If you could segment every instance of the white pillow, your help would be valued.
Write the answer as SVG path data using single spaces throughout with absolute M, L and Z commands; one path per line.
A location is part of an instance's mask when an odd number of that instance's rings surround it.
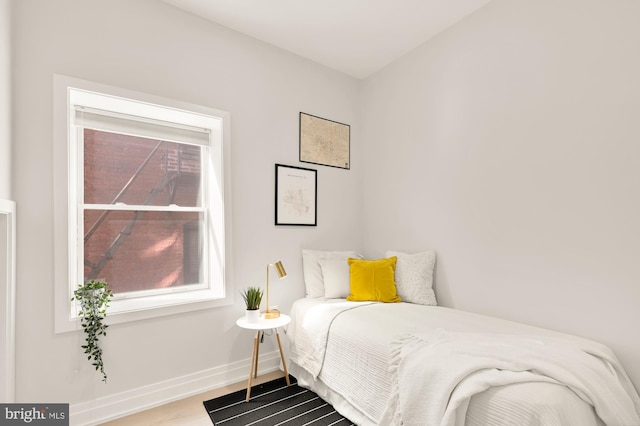
M 326 251 L 302 249 L 303 265 L 303 269 L 306 292 L 306 297 L 316 298 L 325 296 L 325 292 L 321 267 L 319 263 L 319 259 L 343 259 L 346 261 L 349 257 L 356 258 L 363 258 L 356 251 Z
M 395 275 L 397 293 L 404 302 L 426 305 L 437 306 L 437 301 L 432 287 L 433 283 L 433 272 L 436 259 L 435 251 L 430 250 L 413 254 L 391 251 L 386 252 L 386 257 L 397 256 Z
M 350 293 L 350 266 L 347 259 L 337 259 L 328 258 L 324 259 L 320 259 L 319 262 L 322 271 L 324 287 L 324 296 L 328 298 L 346 298 Z

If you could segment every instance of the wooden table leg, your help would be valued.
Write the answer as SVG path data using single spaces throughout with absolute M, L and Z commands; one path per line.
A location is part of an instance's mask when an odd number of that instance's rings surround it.
M 252 384 L 252 380 L 254 376 L 254 371 L 257 371 L 257 360 L 259 340 L 259 331 L 254 339 L 254 343 L 253 347 L 251 364 L 250 368 L 250 372 L 247 386 L 246 401 L 247 402 L 250 400 L 250 396 Z
M 277 329 L 276 330 L 276 334 L 280 353 L 281 359 L 283 366 L 286 379 L 286 382 L 288 386 L 290 385 L 290 381 L 288 372 L 285 359 L 282 348 L 280 336 Z
M 256 338 L 258 342 L 255 349 L 256 353 L 255 367 L 254 372 L 254 377 L 257 378 L 258 364 L 259 355 L 259 351 L 260 343 L 261 333 L 264 334 L 264 332 L 260 330 L 257 332 L 257 336 Z

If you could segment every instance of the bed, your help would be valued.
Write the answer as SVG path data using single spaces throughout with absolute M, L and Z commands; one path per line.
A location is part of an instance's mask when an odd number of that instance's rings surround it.
M 289 370 L 301 386 L 308 387 L 330 403 L 343 415 L 359 425 L 552 425 L 594 426 L 599 425 L 640 425 L 640 399 L 633 385 L 612 352 L 605 346 L 586 339 L 490 317 L 437 306 L 429 290 L 422 303 L 349 300 L 344 295 L 349 279 L 345 277 L 344 261 L 355 253 L 344 252 L 327 262 L 313 252 L 325 290 L 313 293 L 312 272 L 308 271 L 308 259 L 304 259 L 307 297 L 296 301 L 291 310 L 292 321 L 287 331 Z M 419 285 L 424 286 L 424 266 L 418 275 L 414 268 L 419 262 L 411 262 L 414 269 L 409 275 L 399 255 L 395 275 L 398 293 L 407 300 L 417 300 L 415 294 L 409 295 L 401 282 L 418 277 Z M 340 265 L 341 273 L 321 266 L 330 264 Z M 427 270 L 432 269 L 434 264 L 427 262 Z

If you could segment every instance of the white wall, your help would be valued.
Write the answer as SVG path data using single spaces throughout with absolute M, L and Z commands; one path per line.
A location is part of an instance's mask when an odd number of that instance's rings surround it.
M 236 286 L 262 283 L 265 264 L 282 259 L 290 277 L 272 286 L 272 296 L 284 310 L 303 293 L 300 248 L 363 249 L 372 257 L 387 249 L 416 250 L 432 247 L 438 251 L 437 292 L 441 304 L 589 336 L 612 346 L 638 386 L 640 382 L 640 341 L 634 326 L 640 322 L 640 273 L 636 266 L 640 229 L 636 182 L 640 181 L 640 128 L 635 119 L 640 109 L 640 66 L 637 55 L 640 33 L 635 24 L 640 5 L 634 1 L 577 0 L 524 2 L 497 0 L 363 83 L 154 1 L 19 0 L 12 3 L 14 94 L 13 195 L 18 203 L 17 401 L 54 401 L 89 404 L 167 380 L 248 359 L 251 336 L 233 326 L 242 309 L 239 301 L 232 307 L 113 326 L 105 343 L 108 384 L 104 386 L 80 353 L 81 334 L 53 334 L 52 74 L 61 74 L 230 111 L 232 119 L 234 275 Z M 302 111 L 352 124 L 352 170 L 319 167 L 319 227 L 273 227 L 273 164 L 298 164 L 298 111 Z M 0 155 L 7 149 L 0 138 Z
M 13 238 L 13 213 L 15 206 L 11 200 L 11 52 L 11 0 L 0 0 L 0 354 L 0 401 L 12 402 L 14 398 L 14 363 L 15 357 L 14 344 L 14 318 L 13 299 L 15 283 L 13 279 L 14 268 L 13 263 L 14 259 L 13 246 L 15 242 Z
M 11 0 L 0 0 L 0 199 L 11 199 L 11 92 Z
M 14 192 L 18 205 L 17 394 L 18 401 L 56 401 L 77 404 L 116 395 L 150 385 L 244 360 L 248 369 L 253 334 L 235 326 L 235 320 L 245 312 L 240 298 L 230 307 L 112 326 L 105 342 L 105 364 L 109 379 L 105 386 L 81 353 L 81 333 L 53 334 L 53 274 L 52 109 L 53 74 L 60 74 L 224 110 L 231 112 L 233 231 L 233 275 L 237 289 L 264 283 L 265 265 L 281 259 L 290 276 L 271 285 L 271 301 L 287 312 L 292 301 L 304 295 L 301 248 L 362 248 L 360 223 L 361 161 L 354 161 L 351 171 L 298 163 L 298 112 L 303 111 L 352 125 L 352 156 L 360 158 L 359 81 L 193 16 L 158 1 L 21 0 L 13 2 L 14 46 L 15 141 Z M 274 166 L 275 162 L 318 169 L 318 227 L 274 227 Z M 263 353 L 276 347 L 268 340 Z
M 640 269 L 637 262 L 640 251 L 640 119 L 639 1 L 562 0 L 519 1 L 496 0 L 365 81 L 363 92 L 363 122 L 366 160 L 365 219 L 365 245 L 370 255 L 381 255 L 385 249 L 414 250 L 433 248 L 438 252 L 436 291 L 442 305 L 498 316 L 593 338 L 612 346 L 638 388 L 640 384 Z

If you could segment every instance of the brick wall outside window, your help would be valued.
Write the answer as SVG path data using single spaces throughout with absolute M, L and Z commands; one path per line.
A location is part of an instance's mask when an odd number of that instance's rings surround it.
M 196 278 L 200 259 L 185 258 L 185 229 L 188 235 L 193 235 L 193 227 L 198 221 L 198 213 L 161 211 L 157 212 L 143 212 L 129 234 L 95 277 L 107 281 L 114 293 L 185 285 L 185 270 L 188 279 Z M 84 138 L 84 204 L 110 204 L 160 141 L 143 138 L 85 129 Z M 197 206 L 200 180 L 200 147 L 167 142 L 163 142 L 134 182 L 119 201 L 130 205 L 147 203 L 151 193 L 160 182 L 166 182 L 158 190 L 150 205 L 163 206 L 174 204 L 181 206 Z M 120 233 L 131 223 L 134 213 L 129 211 L 111 211 L 103 222 L 85 243 L 85 259 L 96 265 Z M 99 210 L 85 210 L 84 226 L 86 235 L 103 211 Z M 197 238 L 186 238 L 187 242 L 196 246 L 187 247 L 187 253 L 198 253 Z M 85 265 L 84 271 L 85 277 L 89 277 L 93 269 Z

